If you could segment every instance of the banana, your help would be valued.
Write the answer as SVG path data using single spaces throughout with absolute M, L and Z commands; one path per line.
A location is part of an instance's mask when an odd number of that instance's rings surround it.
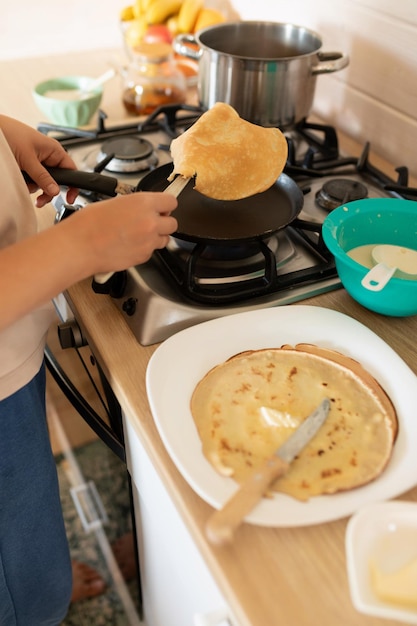
M 204 4 L 204 0 L 184 0 L 179 11 L 178 22 L 178 31 L 182 33 L 192 33 L 199 13 L 202 9 Z
M 160 24 L 164 22 L 172 15 L 178 12 L 182 4 L 182 0 L 154 0 L 150 5 L 146 11 L 146 21 L 150 24 Z
M 140 19 L 143 13 L 143 0 L 135 0 L 133 5 L 132 7 L 134 18 L 135 19 Z
M 134 19 L 134 7 L 130 5 L 123 8 L 122 8 L 119 15 L 120 19 L 120 20 L 125 22 L 130 21 Z
M 142 12 L 145 13 L 151 5 L 152 4 L 156 1 L 154 0 L 141 0 L 142 8 Z
M 217 10 L 209 8 L 203 8 L 199 13 L 197 17 L 196 23 L 194 25 L 194 32 L 197 32 L 202 29 L 211 26 L 227 21 L 226 20 L 225 16 Z

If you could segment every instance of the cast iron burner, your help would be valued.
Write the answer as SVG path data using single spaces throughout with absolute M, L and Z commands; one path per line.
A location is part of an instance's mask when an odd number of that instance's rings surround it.
M 275 235 L 280 241 L 272 244 L 261 239 L 253 242 L 250 249 L 252 256 L 239 263 L 232 259 L 220 265 L 215 260 L 208 258 L 207 250 L 213 247 L 199 242 L 185 255 L 170 247 L 154 251 L 154 258 L 159 264 L 160 268 L 187 301 L 214 306 L 228 305 L 261 297 L 287 289 L 335 277 L 334 261 L 321 239 L 321 225 L 301 220 L 295 219 L 291 225 L 281 230 Z M 306 264 L 298 265 L 298 261 L 302 258 L 301 249 L 310 261 Z
M 358 181 L 349 179 L 335 178 L 323 184 L 322 188 L 316 193 L 316 201 L 320 207 L 328 211 L 332 211 L 339 206 L 344 203 L 365 198 L 368 196 L 368 191 L 366 186 L 362 183 Z
M 225 282 L 234 282 L 242 280 L 252 273 L 263 269 L 265 264 L 265 258 L 258 243 L 248 244 L 226 246 L 218 245 L 208 245 L 201 249 L 193 270 L 197 282 Z M 272 237 L 265 242 L 267 247 L 277 257 L 277 265 L 282 266 L 295 254 L 295 250 L 290 241 L 283 237 L 280 243 L 278 237 Z M 185 268 L 196 247 L 197 244 L 178 240 L 173 237 L 168 245 L 169 252 L 176 255 Z M 279 256 L 277 250 L 280 244 Z
M 99 152 L 94 151 L 87 156 L 86 163 L 90 168 L 97 172 L 105 170 L 115 173 L 127 173 L 131 174 L 151 169 L 157 165 L 158 159 L 154 151 L 153 145 L 148 140 L 135 136 L 129 136 L 127 137 L 116 137 L 105 140 L 101 146 Z

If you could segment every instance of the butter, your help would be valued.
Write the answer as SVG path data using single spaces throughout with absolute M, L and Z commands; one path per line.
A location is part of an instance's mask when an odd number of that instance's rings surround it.
M 269 407 L 261 406 L 259 409 L 259 413 L 263 422 L 267 426 L 274 426 L 282 428 L 288 428 L 294 430 L 299 426 L 301 422 L 301 418 L 294 418 L 289 412 L 279 411 Z
M 372 588 L 375 594 L 380 600 L 413 609 L 417 609 L 417 557 L 396 570 L 389 572 L 385 572 L 377 566 L 374 561 L 370 561 L 370 568 Z

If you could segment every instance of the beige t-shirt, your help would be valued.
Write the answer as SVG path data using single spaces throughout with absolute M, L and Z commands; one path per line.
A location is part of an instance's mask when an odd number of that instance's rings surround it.
M 56 317 L 51 303 L 22 318 L 0 333 L 0 400 L 11 395 L 31 380 L 38 371 L 42 362 L 47 330 Z M 18 166 L 1 130 L 0 132 L 0 248 L 5 247 L 37 232 L 37 222 L 34 207 Z M 2 292 L 0 296 L 0 307 L 7 307 L 9 295 Z M 13 267 L 1 268 L 1 270 L 13 273 Z

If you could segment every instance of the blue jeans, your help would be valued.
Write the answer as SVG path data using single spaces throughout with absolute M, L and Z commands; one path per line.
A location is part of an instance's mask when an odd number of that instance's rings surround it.
M 45 414 L 45 369 L 43 366 L 32 381 L 19 391 L 0 402 L 0 626 L 57 626 L 65 617 L 70 602 L 72 583 L 70 558 L 61 508 L 56 467 L 51 449 Z

